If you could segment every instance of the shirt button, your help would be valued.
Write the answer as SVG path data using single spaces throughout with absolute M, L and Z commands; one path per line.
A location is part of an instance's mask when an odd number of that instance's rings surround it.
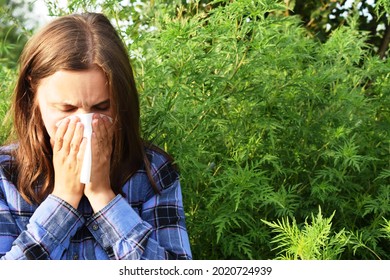
M 96 231 L 100 228 L 99 227 L 97 224 L 94 224 L 92 227 L 93 230 Z
M 74 260 L 78 260 L 79 258 L 78 254 L 74 254 L 73 257 Z

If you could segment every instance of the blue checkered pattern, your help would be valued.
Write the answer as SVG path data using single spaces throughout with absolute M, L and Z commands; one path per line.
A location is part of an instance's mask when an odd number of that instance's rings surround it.
M 0 168 L 0 258 L 5 259 L 192 259 L 188 235 L 186 229 L 179 175 L 164 156 L 156 151 L 148 150 L 148 157 L 151 161 L 151 168 L 154 180 L 161 191 L 159 195 L 154 192 L 144 169 L 139 170 L 127 181 L 123 187 L 124 196 L 118 194 L 105 208 L 94 214 L 87 198 L 83 197 L 77 210 L 56 196 L 50 195 L 39 205 L 30 205 L 21 196 L 17 189 L 5 174 L 4 168 Z M 3 166 L 10 159 L 6 156 L 0 156 L 0 165 Z

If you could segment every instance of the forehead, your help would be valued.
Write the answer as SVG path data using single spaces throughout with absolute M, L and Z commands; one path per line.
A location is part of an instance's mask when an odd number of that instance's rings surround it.
M 104 100 L 109 99 L 110 96 L 107 78 L 104 72 L 98 68 L 88 69 L 89 70 L 76 71 L 60 70 L 49 76 L 40 80 L 37 86 L 37 95 L 38 99 L 44 99 L 48 102 L 57 102 L 73 104 L 85 103 L 88 105 Z

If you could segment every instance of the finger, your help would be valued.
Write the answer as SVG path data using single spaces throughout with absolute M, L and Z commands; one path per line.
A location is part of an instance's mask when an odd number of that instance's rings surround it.
M 114 126 L 112 122 L 107 116 L 103 116 L 102 118 L 106 132 L 109 137 L 110 142 L 110 144 L 113 137 L 114 127 Z
M 96 114 L 94 119 L 92 123 L 93 130 L 94 134 L 93 137 L 95 137 L 95 143 L 98 144 L 99 149 L 101 149 L 108 145 L 108 139 L 107 132 L 105 128 L 104 123 L 100 115 Z
M 102 134 L 100 126 L 100 115 L 98 114 L 94 114 L 92 122 L 92 129 L 94 133 L 95 133 L 98 139 L 102 138 Z
M 74 135 L 71 141 L 70 148 L 70 154 L 74 155 L 75 156 L 78 154 L 82 140 L 83 140 L 83 132 L 84 128 L 82 123 L 80 122 L 79 121 L 76 125 Z
M 104 139 L 106 145 L 110 144 L 112 142 L 113 134 L 113 125 L 111 121 L 107 116 L 101 115 L 97 118 L 98 122 L 98 128 L 99 130 L 97 134 L 98 139 Z
M 87 144 L 87 138 L 83 137 L 85 138 L 82 138 L 79 149 L 77 155 L 77 161 L 79 162 L 80 166 L 82 165 L 84 158 L 84 156 Z
M 54 142 L 53 151 L 56 152 L 60 151 L 62 149 L 64 138 L 65 133 L 67 130 L 70 120 L 67 118 L 62 121 L 58 127 L 55 134 L 55 138 Z
M 98 155 L 96 156 L 101 156 L 101 153 L 107 149 L 107 145 L 106 140 L 105 138 L 99 138 L 97 134 L 94 131 L 91 136 L 91 144 L 93 148 L 92 149 L 92 153 Z
M 75 132 L 76 126 L 79 121 L 78 117 L 72 117 L 70 121 L 67 129 L 65 134 L 63 138 L 63 145 L 62 149 L 67 153 L 69 153 L 72 140 Z

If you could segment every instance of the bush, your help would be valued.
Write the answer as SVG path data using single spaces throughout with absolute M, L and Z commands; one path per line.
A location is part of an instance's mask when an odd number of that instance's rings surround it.
M 0 65 L 0 81 L 1 79 L 0 88 L 0 117 L 1 123 L 0 121 L 1 126 L 0 133 L 0 143 L 4 143 L 8 140 L 11 129 L 12 120 L 10 114 L 9 109 L 11 105 L 11 96 L 13 89 L 14 85 L 14 81 L 16 77 L 15 71 L 3 65 Z
M 158 9 L 145 9 L 142 19 L 144 26 L 141 31 L 118 26 L 132 56 L 141 99 L 143 135 L 172 154 L 180 166 L 187 223 L 194 259 L 268 259 L 283 258 L 336 259 L 389 259 L 390 178 L 390 106 L 389 61 L 370 56 L 370 47 L 364 43 L 367 35 L 349 27 L 339 28 L 324 45 L 309 37 L 297 17 L 284 16 L 285 6 L 277 1 L 217 1 L 203 9 L 196 3 L 177 7 L 176 13 L 156 0 Z M 131 10 L 122 9 L 119 17 L 113 5 L 103 9 L 108 9 L 117 22 L 131 15 Z M 299 240 L 304 240 L 308 247 L 305 254 L 291 253 Z M 301 233 L 290 239 L 280 239 L 291 228 Z
M 294 217 L 298 225 L 302 225 L 320 206 L 324 215 L 333 217 L 332 230 L 337 233 L 343 230 L 352 238 L 334 258 L 349 258 L 369 259 L 378 257 L 388 258 L 388 240 L 381 232 L 384 217 L 389 218 L 389 96 L 389 62 L 368 55 L 369 46 L 365 45 L 365 35 L 351 28 L 343 27 L 336 31 L 327 43 L 321 44 L 308 37 L 298 18 L 281 16 L 285 7 L 271 1 L 235 1 L 187 18 L 180 13 L 175 17 L 156 17 L 157 32 L 144 34 L 132 47 L 144 50 L 144 60 L 138 60 L 136 71 L 140 86 L 143 110 L 144 134 L 173 154 L 181 167 L 188 226 L 195 258 L 204 259 L 261 259 L 276 258 L 271 241 L 274 234 L 262 220 L 272 221 Z M 362 242 L 353 242 L 352 237 L 359 235 Z

